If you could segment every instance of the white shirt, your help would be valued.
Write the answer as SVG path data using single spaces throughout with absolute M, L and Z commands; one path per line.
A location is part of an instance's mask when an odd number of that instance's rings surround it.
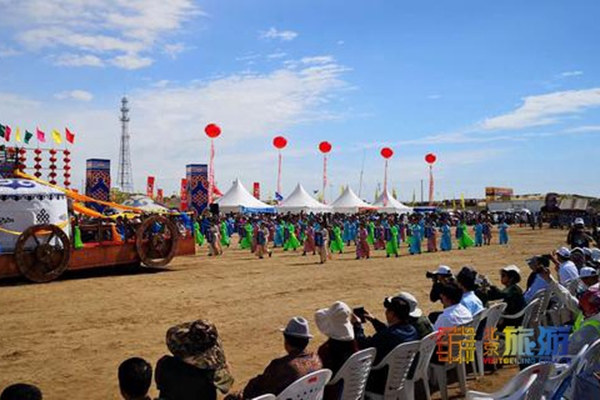
M 434 325 L 434 331 L 436 331 L 442 327 L 451 327 L 461 325 L 472 321 L 472 314 L 466 307 L 459 303 L 455 305 L 445 308 L 442 314 L 439 316 Z
M 460 303 L 468 309 L 473 316 L 478 312 L 484 309 L 482 302 L 473 291 L 469 291 L 464 293 Z
M 572 261 L 566 261 L 559 265 L 559 271 L 558 269 L 559 277 L 559 284 L 565 285 L 569 281 L 573 279 L 579 279 L 579 274 L 577 268 Z

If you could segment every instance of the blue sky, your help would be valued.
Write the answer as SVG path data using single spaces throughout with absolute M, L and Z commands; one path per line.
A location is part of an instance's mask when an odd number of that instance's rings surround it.
M 396 153 L 390 163 L 390 184 L 405 201 L 420 191 L 420 180 L 428 177 L 423 155 L 436 152 L 436 197 L 483 196 L 485 186 L 510 186 L 520 193 L 556 191 L 597 195 L 600 188 L 594 172 L 600 129 L 600 53 L 598 49 L 600 3 L 592 0 L 569 2 L 557 1 L 278 1 L 108 0 L 103 2 L 80 0 L 0 0 L 0 123 L 32 129 L 36 126 L 49 130 L 66 126 L 76 132 L 74 183 L 78 186 L 83 178 L 85 158 L 111 158 L 116 176 L 119 138 L 119 98 L 126 93 L 131 104 L 132 158 L 136 189 L 143 190 L 146 175 L 154 175 L 168 194 L 176 189 L 188 163 L 207 162 L 209 142 L 202 130 L 209 121 L 221 125 L 224 134 L 216 141 L 216 180 L 223 189 L 237 176 L 250 188 L 252 181 L 260 181 L 265 195 L 276 188 L 276 153 L 271 144 L 272 137 L 282 134 L 290 141 L 284 152 L 283 192 L 288 194 L 299 181 L 310 191 L 321 188 L 322 160 L 316 145 L 323 139 L 334 144 L 329 163 L 329 198 L 337 196 L 342 184 L 350 184 L 357 192 L 363 153 L 366 161 L 362 196 L 371 201 L 376 187 L 384 180 L 380 147 L 390 145 Z

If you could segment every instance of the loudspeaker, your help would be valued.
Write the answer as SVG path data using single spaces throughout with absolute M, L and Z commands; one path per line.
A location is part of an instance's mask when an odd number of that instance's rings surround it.
M 219 204 L 217 203 L 213 203 L 209 205 L 209 209 L 212 215 L 218 216 L 219 214 Z

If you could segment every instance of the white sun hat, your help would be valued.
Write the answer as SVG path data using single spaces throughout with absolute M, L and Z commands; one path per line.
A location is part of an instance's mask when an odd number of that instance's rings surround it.
M 340 301 L 338 301 L 328 308 L 318 310 L 315 314 L 315 319 L 317 327 L 323 334 L 332 339 L 343 341 L 350 341 L 354 340 L 354 331 L 350 320 L 352 312 L 348 305 Z

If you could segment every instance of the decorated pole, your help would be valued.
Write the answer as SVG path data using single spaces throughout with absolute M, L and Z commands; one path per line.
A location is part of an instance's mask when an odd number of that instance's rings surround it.
M 215 186 L 214 177 L 214 158 L 215 154 L 214 143 L 214 139 L 218 137 L 221 133 L 221 130 L 219 126 L 213 123 L 209 123 L 205 128 L 206 135 L 210 138 L 211 142 L 210 155 L 209 163 L 208 180 L 208 202 L 209 206 L 212 203 L 214 186 Z
M 429 164 L 429 205 L 431 206 L 433 205 L 434 197 L 434 180 L 432 170 L 433 164 L 435 163 L 437 158 L 436 155 L 432 153 L 428 153 L 425 157 L 425 161 Z
M 277 187 L 276 198 L 281 198 L 281 181 L 282 159 L 282 155 L 281 150 L 287 146 L 287 139 L 282 136 L 276 136 L 273 140 L 273 144 L 276 149 L 278 149 L 278 166 L 277 183 Z
M 332 147 L 331 143 L 330 143 L 326 141 L 322 141 L 319 145 L 319 149 L 323 155 L 323 170 L 322 197 L 323 203 L 326 203 L 325 196 L 325 192 L 327 184 L 327 154 L 331 151 Z
M 387 206 L 387 192 L 388 170 L 388 160 L 392 157 L 394 153 L 392 149 L 388 147 L 384 147 L 381 151 L 381 156 L 385 159 L 384 178 L 383 194 L 384 206 Z

